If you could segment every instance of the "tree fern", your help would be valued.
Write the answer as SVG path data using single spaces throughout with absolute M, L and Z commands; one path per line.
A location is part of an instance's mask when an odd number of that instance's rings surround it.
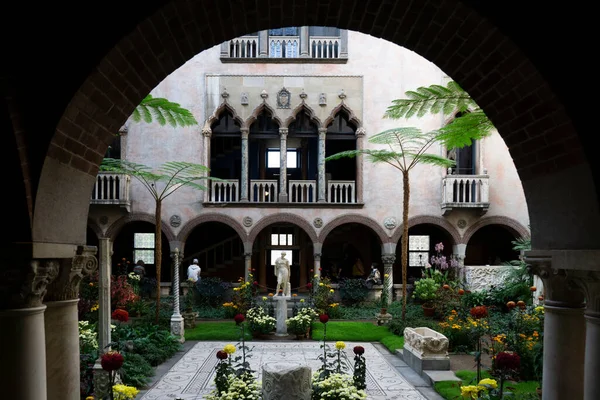
M 147 95 L 133 112 L 132 117 L 135 122 L 143 121 L 150 124 L 154 120 L 162 126 L 168 124 L 174 127 L 181 126 L 183 127 L 197 125 L 198 122 L 190 111 L 182 107 L 177 103 L 171 102 L 167 99 L 163 98 L 156 98 L 151 95 Z

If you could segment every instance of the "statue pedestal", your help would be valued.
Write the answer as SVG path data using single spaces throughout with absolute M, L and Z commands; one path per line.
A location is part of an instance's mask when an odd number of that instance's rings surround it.
M 275 313 L 277 322 L 276 325 L 276 336 L 288 336 L 286 323 L 287 317 L 287 301 L 291 300 L 291 296 L 281 296 L 273 296 L 273 300 L 277 302 Z

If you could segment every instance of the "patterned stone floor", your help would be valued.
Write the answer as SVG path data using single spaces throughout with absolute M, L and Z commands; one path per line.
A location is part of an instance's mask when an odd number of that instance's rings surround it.
M 142 394 L 139 400 L 173 400 L 177 399 L 194 400 L 203 399 L 214 387 L 214 368 L 217 362 L 216 352 L 224 347 L 227 342 L 203 342 L 197 343 L 186 353 L 150 388 Z M 367 367 L 367 393 L 369 399 L 377 400 L 381 399 L 398 400 L 427 400 L 419 390 L 406 379 L 400 371 L 403 370 L 389 352 L 386 357 L 373 343 L 356 343 L 347 342 L 345 351 L 351 364 L 353 360 L 352 348 L 359 344 L 365 348 L 365 355 Z M 309 365 L 314 371 L 320 366 L 319 355 L 321 351 L 319 342 L 309 341 L 282 341 L 272 342 L 247 342 L 252 349 L 250 361 L 251 366 L 256 372 L 260 381 L 262 365 L 269 363 L 282 362 Z

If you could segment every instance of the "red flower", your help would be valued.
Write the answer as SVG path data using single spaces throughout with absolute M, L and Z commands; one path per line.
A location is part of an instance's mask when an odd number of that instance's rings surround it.
M 312 282 L 311 284 L 310 282 L 306 284 L 306 286 L 308 289 L 312 288 Z
M 236 323 L 238 325 L 245 321 L 245 317 L 242 313 L 235 315 L 234 320 Z
M 228 358 L 228 354 L 224 351 L 223 350 L 219 350 L 216 354 L 217 358 L 221 360 L 226 360 Z
M 119 352 L 115 351 L 109 351 L 101 356 L 101 365 L 104 370 L 109 372 L 114 371 L 120 369 L 124 362 L 124 357 Z
M 520 358 L 518 354 L 511 352 L 500 352 L 496 355 L 495 362 L 495 367 L 499 369 L 504 371 L 513 370 L 518 370 L 520 367 Z
M 329 320 L 329 316 L 326 314 L 321 314 L 319 317 L 320 322 L 325 323 L 327 323 Z
M 253 283 L 256 287 L 257 286 L 259 285 L 258 281 L 254 281 Z
M 309 272 L 312 273 L 313 273 L 314 270 L 312 269 L 311 268 Z
M 322 268 L 317 269 L 320 271 L 322 271 Z
M 478 306 L 471 308 L 470 313 L 472 317 L 476 319 L 483 318 L 488 316 L 488 312 L 487 307 L 482 305 L 483 306 Z
M 121 322 L 127 322 L 129 318 L 129 313 L 125 310 L 121 309 L 117 309 L 112 313 L 111 317 Z
M 355 346 L 353 350 L 355 354 L 360 355 L 364 354 L 365 348 L 361 346 Z

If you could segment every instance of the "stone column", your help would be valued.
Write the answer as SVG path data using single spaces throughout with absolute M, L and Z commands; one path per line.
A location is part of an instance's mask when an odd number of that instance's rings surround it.
M 356 158 L 356 202 L 361 204 L 364 200 L 363 199 L 363 155 L 359 154 Z M 356 140 L 356 150 L 364 150 L 364 138 L 366 134 L 365 128 L 361 127 L 357 129 L 355 134 Z
M 453 256 L 455 256 L 457 260 L 459 265 L 458 265 L 456 273 L 457 277 L 461 282 L 465 282 L 465 267 L 464 262 L 466 254 L 466 250 L 467 244 L 457 244 L 453 246 Z
M 245 267 L 245 281 L 247 281 L 252 268 L 251 263 L 252 256 L 252 252 L 246 252 L 244 253 Z M 255 279 L 257 278 L 255 277 L 254 277 Z
M 318 149 L 318 202 L 326 202 L 326 170 L 325 165 L 326 143 L 326 138 L 327 128 L 319 128 Z
M 173 271 L 174 269 L 173 288 L 173 294 L 174 302 L 173 313 L 171 317 L 171 334 L 177 337 L 180 343 L 185 342 L 184 335 L 184 319 L 180 312 L 180 284 L 179 271 L 180 267 L 179 254 L 179 249 L 175 248 L 171 255 L 174 264 Z
M 44 299 L 47 307 L 45 314 L 46 370 L 47 378 L 47 391 L 49 399 L 80 400 L 80 372 L 78 316 L 79 286 L 84 275 L 89 275 L 96 271 L 98 265 L 98 261 L 95 256 L 97 248 L 93 246 L 79 246 L 75 257 L 71 259 L 61 259 L 58 276 L 48 287 L 47 293 Z
M 229 58 L 229 48 L 230 42 L 228 41 L 224 41 L 226 42 L 221 43 L 220 48 L 220 58 Z
M 259 31 L 259 57 L 268 57 L 269 40 L 268 39 L 268 30 L 261 30 L 263 31 Z
M 306 58 L 310 57 L 309 50 L 310 43 L 309 32 L 309 27 L 307 26 L 301 26 L 300 29 L 300 57 L 302 58 Z
M 312 282 L 316 274 L 316 279 L 318 283 L 321 279 L 321 268 L 322 244 L 320 243 L 313 243 L 313 248 L 314 254 L 313 252 L 314 262 L 314 273 L 310 278 L 310 282 Z M 316 291 L 317 287 L 313 287 L 313 291 Z
M 211 143 L 212 131 L 209 124 L 205 123 L 204 127 L 202 128 L 202 132 L 204 147 L 204 158 L 203 165 L 210 168 L 211 152 Z M 210 201 L 211 200 L 210 196 L 207 200 L 207 196 L 213 195 L 211 187 L 212 186 L 210 180 L 207 183 L 209 190 L 200 190 L 200 202 Z
M 395 254 L 382 254 L 382 262 L 384 266 L 384 275 L 388 274 L 389 276 L 387 280 L 382 276 L 383 282 L 387 282 L 387 286 L 386 286 L 381 290 L 386 290 L 388 294 L 388 305 L 393 299 L 393 265 L 396 258 Z
M 249 145 L 248 147 L 249 129 L 247 128 L 241 128 L 241 149 L 242 163 L 241 167 L 242 169 L 241 174 L 240 195 L 239 202 L 248 202 L 248 192 L 249 160 Z
M 552 268 L 552 257 L 540 255 L 537 251 L 538 255 L 526 256 L 527 263 L 531 265 L 531 270 L 543 280 L 546 293 L 545 303 L 543 373 L 542 391 L 544 400 L 584 399 L 584 358 L 586 337 L 583 305 L 584 297 L 582 292 L 576 288 L 564 269 Z
M 4 255 L 2 261 L 14 265 L 14 269 L 3 269 L 0 284 L 0 352 L 2 360 L 0 367 L 0 383 L 3 398 L 10 399 L 47 400 L 46 345 L 44 323 L 44 313 L 47 307 L 42 304 L 47 285 L 58 276 L 59 268 L 59 260 L 36 259 L 32 260 L 29 255 L 17 260 L 5 260 L 12 255 Z
M 279 128 L 280 136 L 280 175 L 279 202 L 284 203 L 288 201 L 287 186 L 287 140 L 288 128 Z
M 348 58 L 348 30 L 344 29 L 340 29 L 340 42 L 341 40 L 340 47 L 340 51 L 339 58 Z

